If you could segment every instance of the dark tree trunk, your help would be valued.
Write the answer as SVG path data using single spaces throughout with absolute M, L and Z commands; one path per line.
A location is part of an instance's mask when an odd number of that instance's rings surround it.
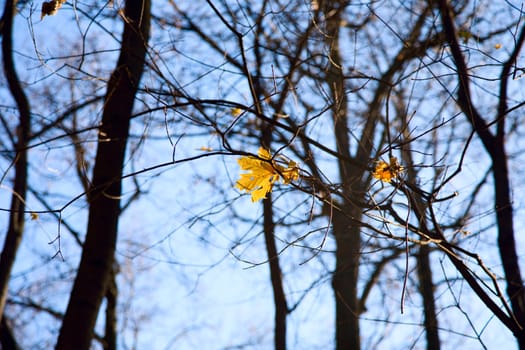
M 520 350 L 525 350 L 525 289 L 519 265 L 519 261 L 517 253 L 513 220 L 513 211 L 506 153 L 503 140 L 498 140 L 492 161 L 493 161 L 493 167 L 494 187 L 496 199 L 496 203 L 498 235 L 498 246 L 507 285 L 506 291 L 511 303 L 512 310 L 517 321 L 520 325 L 522 329 L 520 333 L 516 335 Z
M 0 315 L 3 315 L 8 292 L 8 286 L 17 251 L 21 241 L 24 228 L 25 218 L 25 201 L 27 189 L 27 146 L 29 142 L 30 128 L 30 107 L 17 75 L 14 64 L 12 43 L 13 23 L 16 1 L 10 0 L 6 0 L 2 19 L 3 25 L 1 28 L 3 67 L 4 73 L 8 83 L 9 89 L 15 101 L 19 114 L 19 121 L 16 145 L 14 145 L 16 154 L 13 159 L 14 169 L 14 181 L 10 209 L 9 221 L 4 243 L 0 259 Z
M 279 258 L 274 235 L 275 234 L 274 230 L 275 226 L 273 220 L 273 205 L 271 193 L 269 193 L 263 204 L 264 208 L 264 234 L 269 264 L 271 281 L 273 292 L 275 310 L 274 341 L 274 346 L 275 350 L 286 350 L 286 321 L 288 310 L 287 303 L 282 281 L 282 273 L 279 262 Z
M 424 322 L 426 341 L 426 350 L 440 350 L 440 342 L 436 309 L 433 278 L 432 277 L 433 273 L 430 261 L 430 254 L 431 250 L 428 245 L 420 245 L 418 253 L 416 255 L 419 292 L 422 298 L 424 315 Z M 417 184 L 417 174 L 413 159 L 413 150 L 408 147 L 404 147 L 401 151 L 402 158 L 406 168 L 407 182 Z M 396 118 L 401 119 L 401 132 L 406 140 L 410 140 L 409 121 L 406 112 L 407 108 L 400 97 L 395 105 L 396 113 Z M 426 228 L 426 218 L 423 214 L 425 211 L 425 202 L 420 196 L 414 196 L 414 209 L 420 223 L 420 227 Z
M 509 175 L 508 168 L 508 158 L 505 148 L 505 135 L 506 131 L 505 122 L 507 115 L 507 85 L 510 71 L 518 56 L 525 41 L 525 27 L 521 29 L 520 33 L 515 42 L 515 46 L 508 60 L 504 63 L 500 78 L 500 84 L 499 99 L 496 118 L 496 134 L 492 133 L 487 122 L 478 111 L 472 100 L 470 85 L 469 70 L 458 41 L 454 20 L 454 14 L 448 0 L 439 0 L 438 4 L 444 33 L 452 54 L 457 71 L 458 81 L 458 91 L 457 102 L 478 136 L 491 159 L 493 171 L 496 217 L 498 233 L 498 246 L 507 285 L 506 289 L 513 313 L 512 317 L 518 324 L 519 331 L 514 331 L 520 350 L 525 348 L 525 289 L 517 255 Z
M 421 245 L 417 257 L 417 269 L 419 284 L 419 290 L 423 300 L 424 314 L 424 322 L 427 345 L 426 350 L 440 350 L 440 341 L 438 329 L 438 321 L 435 306 L 434 287 L 432 279 L 432 272 L 430 264 L 430 248 L 426 245 Z
M 3 350 L 18 350 L 20 349 L 17 343 L 11 328 L 4 315 L 0 323 L 0 343 L 1 347 L 0 348 Z
M 357 284 L 359 272 L 360 253 L 361 245 L 360 226 L 356 224 L 352 224 L 347 217 L 347 213 L 334 212 L 333 219 L 333 234 L 336 240 L 336 268 L 333 276 L 332 283 L 336 304 L 336 350 L 345 350 L 349 349 L 356 350 L 360 350 L 360 331 L 359 316 L 361 312 Z M 355 214 L 360 215 L 360 211 Z
M 117 237 L 118 220 L 120 212 L 121 179 L 131 114 L 135 97 L 144 68 L 147 41 L 149 36 L 150 16 L 150 0 L 135 1 L 127 0 L 124 12 L 124 29 L 119 60 L 108 84 L 95 164 L 91 190 L 88 195 L 89 203 L 89 214 L 86 238 L 78 271 L 55 349 L 64 349 L 89 350 L 94 329 L 101 302 L 107 290 L 110 281 Z
M 116 270 L 116 266 L 114 266 L 106 292 L 105 299 L 106 297 L 106 305 L 105 320 L 104 349 L 107 350 L 117 350 L 117 308 L 118 288 L 116 280 L 117 271 Z
M 326 27 L 326 44 L 329 48 L 329 61 L 326 71 L 326 83 L 331 92 L 332 114 L 337 152 L 343 156 L 339 161 L 339 172 L 343 187 L 344 199 L 340 211 L 334 211 L 332 219 L 333 234 L 336 242 L 336 265 L 332 280 L 332 286 L 334 294 L 336 307 L 336 320 L 335 327 L 336 349 L 341 350 L 351 349 L 360 350 L 360 302 L 358 294 L 358 283 L 361 243 L 361 228 L 359 224 L 361 217 L 361 208 L 355 206 L 347 200 L 364 194 L 360 188 L 363 169 L 358 169 L 344 159 L 356 158 L 351 156 L 348 123 L 348 98 L 346 93 L 339 38 L 343 12 L 347 3 L 340 0 L 328 0 L 320 3 Z M 363 151 L 366 145 L 362 145 L 363 147 L 358 153 Z M 356 160 L 360 161 L 360 154 Z M 364 133 L 368 132 L 366 127 Z

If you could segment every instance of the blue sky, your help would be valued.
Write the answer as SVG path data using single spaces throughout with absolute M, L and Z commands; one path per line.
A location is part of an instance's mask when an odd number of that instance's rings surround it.
M 273 304 L 261 226 L 262 206 L 233 188 L 239 174 L 236 156 L 211 155 L 207 158 L 157 168 L 124 181 L 123 203 L 130 199 L 139 183 L 142 194 L 121 216 L 116 256 L 119 263 L 120 349 L 143 348 L 166 349 L 224 349 L 245 344 L 244 349 L 272 349 Z M 87 4 L 66 4 L 57 15 L 40 20 L 38 2 L 25 7 L 16 22 L 17 67 L 33 107 L 34 129 L 65 111 L 72 99 L 101 96 L 117 56 L 120 22 L 113 21 L 116 9 L 104 9 L 94 22 L 84 15 Z M 276 218 L 291 226 L 278 228 L 277 236 L 289 305 L 300 304 L 288 318 L 288 341 L 291 349 L 324 349 L 333 347 L 334 300 L 330 286 L 334 245 L 324 217 L 307 222 L 310 215 L 320 213 L 320 204 L 311 196 L 281 185 L 275 189 Z M 250 97 L 246 80 L 236 69 L 194 35 L 180 29 L 156 24 L 152 29 L 152 60 L 177 88 L 202 99 L 223 98 L 250 106 Z M 52 213 L 42 213 L 36 221 L 29 220 L 10 288 L 15 301 L 30 298 L 57 310 L 64 311 L 80 250 L 65 226 L 61 226 L 60 248 L 64 261 L 56 257 L 58 221 Z M 410 257 L 407 272 L 403 255 L 384 270 L 381 284 L 373 290 L 362 318 L 363 349 L 424 349 L 421 302 L 415 288 L 415 261 Z M 480 349 L 477 332 L 488 349 L 515 346 L 512 336 L 479 302 L 441 252 L 431 255 L 444 349 Z M 222 150 L 218 135 L 189 121 L 202 118 L 196 109 L 184 108 L 140 116 L 133 120 L 125 174 L 138 172 L 149 167 L 206 153 L 200 147 Z M 83 193 L 76 172 L 71 138 L 59 138 L 30 150 L 31 186 L 44 195 L 55 210 L 63 207 L 62 218 L 82 235 L 86 226 L 87 206 L 84 195 L 64 207 L 74 197 Z M 432 65 L 428 70 L 420 61 L 407 68 L 407 89 L 412 89 L 409 110 L 414 113 L 412 128 L 413 135 L 425 135 L 433 123 L 451 118 L 458 112 L 451 101 L 443 110 L 438 103 L 444 94 L 437 88 L 432 91 L 427 83 L 431 71 L 442 73 L 445 65 Z M 344 32 L 349 39 L 343 45 L 347 67 L 375 76 L 400 45 L 379 20 L 368 32 Z M 500 262 L 492 249 L 495 238 L 489 188 L 485 190 L 473 210 L 462 245 L 480 253 L 490 268 L 500 273 Z M 445 195 L 458 190 L 458 198 L 439 207 L 440 216 L 445 222 L 461 211 L 470 193 L 487 168 L 487 159 L 475 141 L 467 154 L 462 175 L 444 188 Z M 431 138 L 423 138 L 415 150 L 417 163 L 427 165 L 439 158 L 444 174 L 450 174 L 458 164 L 467 124 L 458 118 L 449 123 L 450 129 L 442 134 L 450 140 L 431 155 L 424 147 Z M 9 311 L 20 328 L 23 346 L 38 343 L 44 348 L 54 343 L 59 324 L 51 317 L 10 306 Z M 481 64 L 475 73 L 496 76 L 490 65 L 505 57 L 512 37 L 503 35 L 501 40 L 470 44 L 471 62 Z M 308 113 L 293 95 L 305 97 L 317 113 L 327 104 L 321 89 L 309 80 L 299 82 L 285 107 L 291 117 L 300 121 Z M 369 244 L 363 252 L 362 284 L 383 253 L 373 248 L 397 246 L 397 242 L 365 236 Z M 226 30 L 204 3 L 181 1 L 178 5 L 193 12 L 196 20 L 208 20 L 203 27 L 212 35 Z M 333 149 L 331 118 L 326 112 L 309 124 L 308 135 Z M 392 27 L 401 30 L 407 15 L 400 1 L 391 6 L 382 1 L 375 8 Z M 494 14 L 492 24 L 501 26 L 516 9 L 476 2 L 481 14 Z M 100 103 L 80 111 L 76 117 L 80 126 L 89 127 L 97 124 L 104 106 Z M 138 111 L 176 102 L 172 95 L 154 101 L 154 92 L 141 94 L 134 108 Z M 522 212 L 520 167 L 522 154 L 516 154 L 513 163 L 517 219 Z M 333 182 L 339 181 L 333 158 L 319 150 L 318 156 L 325 176 Z M 277 12 L 266 19 L 276 35 L 292 37 L 286 21 Z M 349 96 L 355 115 L 364 110 L 371 94 L 367 88 Z M 5 90 L 5 82 L 0 77 L 2 112 L 14 126 L 16 114 L 6 106 L 13 104 Z M 223 127 L 236 120 L 228 106 L 208 113 Z M 182 21 L 165 2 L 154 3 L 153 13 L 170 21 Z M 231 141 L 233 148 L 256 154 L 258 146 L 256 140 L 240 137 Z M 79 135 L 89 157 L 96 151 L 96 131 L 89 130 Z M 166 87 L 151 70 L 145 73 L 141 85 L 152 90 Z M 0 187 L 0 208 L 8 208 L 10 172 Z M 223 51 L 237 58 L 240 54 L 238 44 L 224 34 Z M 512 103 L 524 100 L 520 78 L 512 82 Z M 410 276 L 404 314 L 400 313 L 402 282 L 406 273 Z M 485 92 L 493 86 L 478 84 L 474 96 L 481 102 L 490 102 Z M 419 172 L 422 186 L 429 186 L 435 175 L 433 168 Z M 265 76 L 279 76 L 281 68 L 272 62 L 265 62 Z M 377 183 L 369 190 L 380 198 L 391 192 Z M 471 30 L 482 32 L 488 27 L 486 16 L 479 23 L 473 20 Z M 248 27 L 240 27 L 246 29 L 246 51 L 249 61 L 253 54 Z M 28 209 L 45 210 L 34 196 L 29 196 Z M 522 149 L 519 137 L 509 138 L 509 150 Z M 53 130 L 34 143 L 65 134 L 64 130 Z M 296 159 L 290 148 L 282 152 L 305 168 L 304 159 Z M 357 136 L 364 120 L 357 118 L 351 129 Z M 309 3 L 302 4 L 303 15 L 309 19 Z M 2 174 L 9 168 L 4 157 L 0 162 Z M 0 223 L 7 223 L 7 213 L 1 212 Z M 73 126 L 71 117 L 63 123 L 65 128 Z M 355 8 L 355 14 L 366 13 L 366 8 Z M 89 53 L 83 62 L 77 55 Z M 318 255 L 312 247 L 323 246 Z M 392 233 L 403 233 L 393 225 Z M 301 149 L 297 139 L 291 145 Z M 236 12 L 241 22 L 247 19 Z M 252 117 L 248 112 L 241 122 Z M 100 318 L 98 332 L 104 323 Z

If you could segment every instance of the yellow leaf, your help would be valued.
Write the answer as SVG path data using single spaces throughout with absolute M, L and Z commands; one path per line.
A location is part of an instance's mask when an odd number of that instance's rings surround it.
M 499 49 L 503 46 L 499 43 L 496 43 L 498 44 L 494 44 L 496 45 L 494 46 L 497 51 Z
M 39 214 L 34 212 L 32 212 L 30 213 L 31 219 L 32 220 L 38 220 L 39 218 Z
M 234 117 L 238 117 L 243 112 L 240 108 L 236 107 L 231 109 L 231 113 Z
M 279 171 L 283 178 L 283 183 L 288 185 L 291 181 L 295 181 L 299 179 L 299 169 L 297 163 L 293 161 L 289 161 L 287 167 L 285 168 L 279 165 L 277 165 Z
M 287 184 L 299 178 L 299 169 L 294 161 L 288 161 L 285 166 L 278 164 L 272 157 L 269 151 L 261 147 L 258 151 L 258 157 L 250 156 L 245 156 L 238 159 L 238 163 L 242 170 L 248 171 L 248 173 L 240 174 L 240 178 L 234 187 L 251 194 L 252 203 L 266 198 L 267 193 L 271 192 L 274 184 L 282 178 L 282 183 Z
M 403 168 L 398 162 L 396 157 L 390 157 L 390 164 L 382 160 L 378 161 L 374 170 L 372 174 L 374 178 L 384 182 L 391 182 L 392 179 L 397 177 L 403 170 Z

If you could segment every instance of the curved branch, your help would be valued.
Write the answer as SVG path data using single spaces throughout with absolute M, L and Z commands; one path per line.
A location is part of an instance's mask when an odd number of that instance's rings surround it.
M 3 66 L 4 72 L 8 82 L 9 89 L 16 103 L 19 114 L 19 123 L 17 135 L 17 140 L 15 145 L 16 155 L 13 161 L 15 172 L 8 227 L 2 252 L 0 259 L 0 315 L 3 315 L 8 289 L 8 285 L 12 269 L 21 240 L 24 228 L 25 218 L 25 201 L 27 190 L 27 179 L 28 175 L 27 166 L 27 147 L 29 140 L 31 119 L 29 102 L 22 88 L 14 65 L 12 41 L 13 29 L 13 21 L 15 13 L 16 0 L 6 0 L 2 19 L 3 23 L 2 32 L 2 46 Z

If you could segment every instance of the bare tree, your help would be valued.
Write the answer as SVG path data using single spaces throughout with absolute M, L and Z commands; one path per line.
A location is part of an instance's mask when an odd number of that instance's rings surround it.
M 150 1 L 127 1 L 123 15 L 124 29 L 122 37 L 122 45 L 118 62 L 108 84 L 103 115 L 99 135 L 98 149 L 93 172 L 92 187 L 88 193 L 90 205 L 87 233 L 82 252 L 82 256 L 78 272 L 65 315 L 56 347 L 58 349 L 89 349 L 98 312 L 102 299 L 108 289 L 112 274 L 120 210 L 121 181 L 124 158 L 129 131 L 129 125 L 136 94 L 143 70 L 150 25 Z
M 28 69 L 20 79 L 32 102 L 32 134 L 11 85 L 0 89 L 16 98 L 11 108 L 21 117 L 15 120 L 1 115 L 2 182 L 12 173 L 15 208 L 4 209 L 18 223 L 32 213 L 41 219 L 25 222 L 29 232 L 46 233 L 48 242 L 26 244 L 34 255 L 20 273 L 1 282 L 8 299 L 0 339 L 6 347 L 24 346 L 28 335 L 41 319 L 50 320 L 41 348 L 57 341 L 56 348 L 89 348 L 94 343 L 108 349 L 140 343 L 140 327 L 148 336 L 158 329 L 127 320 L 135 301 L 154 312 L 156 303 L 170 303 L 162 322 L 173 334 L 169 340 L 154 336 L 166 348 L 185 343 L 206 347 L 204 334 L 211 334 L 216 348 L 421 348 L 490 347 L 495 341 L 490 335 L 508 330 L 507 345 L 515 338 L 523 349 L 524 295 L 520 264 L 519 218 L 524 208 L 513 195 L 525 186 L 517 171 L 523 161 L 521 110 L 524 104 L 521 86 L 522 10 L 509 3 L 429 1 L 356 3 L 338 0 L 241 2 L 221 0 L 199 2 L 171 1 L 152 3 L 146 0 L 107 10 L 107 4 L 70 4 L 60 1 L 45 2 L 46 20 L 37 22 L 29 6 L 25 12 L 35 57 L 9 46 L 2 55 L 16 54 Z M 244 309 L 234 302 L 214 321 L 200 303 L 206 289 L 217 307 L 223 297 L 214 290 L 214 281 L 247 268 L 262 286 L 225 286 L 228 295 L 242 294 Z M 149 289 L 169 288 L 170 300 L 158 294 L 155 300 L 139 294 L 128 300 L 118 300 L 129 292 L 118 266 L 132 266 L 139 257 L 151 263 L 141 274 Z M 263 205 L 251 202 L 255 188 L 239 188 L 239 171 L 250 171 L 256 179 L 258 168 L 266 177 Z M 68 42 L 70 33 L 52 28 L 54 43 L 43 31 L 57 16 L 71 17 L 80 42 Z M 61 179 L 46 177 L 47 163 L 57 161 L 67 169 Z M 190 297 L 192 319 L 170 309 L 186 307 Z M 2 20 L 3 45 L 11 24 L 5 14 Z M 249 159 L 255 168 L 238 170 L 238 159 Z M 297 175 L 278 182 L 290 164 Z M 235 322 L 230 335 L 216 331 Z M 178 288 L 185 288 L 184 297 L 172 298 Z M 250 315 L 263 303 L 261 318 Z M 25 134 L 25 139 L 15 136 L 16 125 Z M 32 162 L 20 162 L 29 149 Z M 40 248 L 50 241 L 53 253 Z M 122 39 L 114 34 L 123 23 Z M 163 267 L 174 273 L 167 279 Z M 33 213 L 30 203 L 42 209 Z M 32 180 L 27 186 L 27 167 Z
M 29 143 L 31 126 L 31 113 L 29 103 L 22 87 L 16 71 L 13 56 L 13 24 L 16 8 L 16 1 L 9 0 L 5 2 L 1 23 L 3 69 L 12 96 L 15 101 L 19 116 L 19 121 L 16 135 L 12 135 L 12 145 L 15 153 L 11 161 L 15 171 L 11 199 L 11 204 L 9 212 L 9 221 L 0 259 L 0 314 L 3 315 L 8 292 L 8 284 L 24 230 L 26 200 L 28 176 L 28 152 L 27 148 Z M 5 120 L 2 118 L 5 127 Z
M 508 157 L 505 142 L 507 131 L 507 117 L 511 110 L 508 105 L 509 79 L 515 74 L 515 65 L 525 40 L 525 26 L 520 29 L 515 39 L 514 45 L 506 61 L 501 64 L 497 102 L 496 114 L 490 122 L 483 117 L 473 100 L 470 78 L 468 72 L 468 67 L 459 44 L 458 33 L 454 22 L 455 10 L 447 0 L 439 0 L 438 5 L 444 34 L 449 45 L 457 73 L 458 87 L 456 102 L 472 126 L 473 130 L 481 141 L 492 162 L 492 172 L 494 184 L 494 191 L 498 237 L 497 241 L 507 287 L 507 295 L 512 307 L 512 318 L 516 325 L 512 328 L 521 349 L 525 349 L 525 290 L 519 264 L 515 236 L 513 206 L 511 198 L 510 179 L 508 164 Z M 490 127 L 491 123 L 497 126 L 495 133 L 491 132 Z

